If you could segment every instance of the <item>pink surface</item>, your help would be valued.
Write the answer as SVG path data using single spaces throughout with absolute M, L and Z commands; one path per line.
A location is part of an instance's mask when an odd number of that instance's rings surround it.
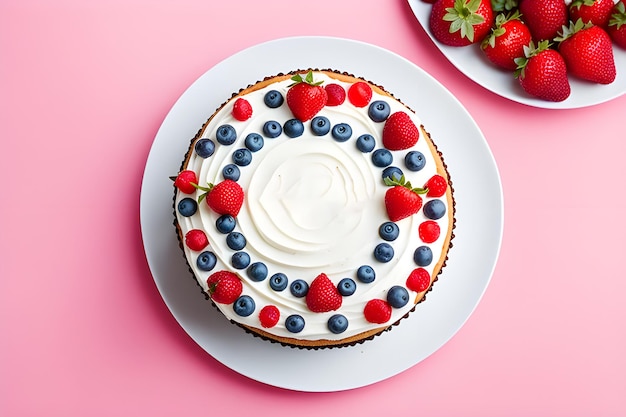
M 626 269 L 624 265 L 626 224 L 624 115 L 626 97 L 585 109 L 555 111 L 527 107 L 492 94 L 464 77 L 440 54 L 417 23 L 404 0 L 377 2 L 319 0 L 313 5 L 283 1 L 242 2 L 117 0 L 105 2 L 20 0 L 0 2 L 0 176 L 4 181 L 3 203 L 0 209 L 0 416 L 222 415 L 228 412 L 290 417 L 295 409 L 307 410 L 301 415 L 371 415 L 412 411 L 422 415 L 465 416 L 626 416 L 626 303 Z M 343 392 L 310 394 L 269 387 L 229 370 L 200 349 L 175 322 L 155 287 L 144 256 L 139 223 L 139 194 L 144 165 L 154 136 L 173 103 L 196 78 L 224 58 L 258 42 L 295 35 L 329 35 L 369 42 L 400 54 L 428 71 L 458 97 L 479 124 L 499 164 L 505 196 L 505 230 L 500 259 L 488 290 L 474 314 L 452 340 L 425 361 L 395 377 L 370 386 Z

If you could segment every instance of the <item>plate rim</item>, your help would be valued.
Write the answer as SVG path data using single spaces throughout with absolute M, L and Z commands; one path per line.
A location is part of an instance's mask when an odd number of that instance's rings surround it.
M 296 36 L 276 39 L 253 45 L 234 54 L 210 68 L 193 82 L 174 103 L 156 134 L 147 159 L 142 182 L 140 201 L 140 213 L 141 231 L 145 254 L 153 278 L 161 296 L 173 316 L 190 337 L 211 356 L 227 367 L 254 380 L 273 386 L 300 391 L 318 392 L 337 391 L 362 387 L 390 378 L 412 367 L 434 353 L 451 339 L 463 326 L 472 314 L 482 298 L 494 273 L 502 242 L 504 223 L 504 208 L 502 186 L 497 165 L 485 138 L 475 121 L 459 101 L 442 85 L 428 73 L 402 56 L 381 47 L 360 41 L 344 38 L 324 36 Z M 214 351 L 203 342 L 198 340 L 198 328 L 197 323 L 188 324 L 174 306 L 167 288 L 159 278 L 158 268 L 151 253 L 154 249 L 149 248 L 152 232 L 146 219 L 150 196 L 155 186 L 151 171 L 159 146 L 171 132 L 172 115 L 180 111 L 181 106 L 186 106 L 186 99 L 214 72 L 218 66 L 227 67 L 234 62 L 268 49 L 289 47 L 299 42 L 329 44 L 336 48 L 359 47 L 385 57 L 396 65 L 408 71 L 414 71 L 441 91 L 442 97 L 456 105 L 456 110 L 466 117 L 466 121 L 474 128 L 483 147 L 484 156 L 490 163 L 495 176 L 490 179 L 495 182 L 496 199 L 498 203 L 496 214 L 499 220 L 495 226 L 495 237 L 486 279 L 483 277 L 482 287 L 476 297 L 472 306 L 444 339 L 439 341 L 438 347 L 417 360 L 408 360 L 406 366 L 401 366 L 369 378 L 357 380 L 349 379 L 326 384 L 321 383 L 313 384 L 300 381 L 282 381 L 274 376 L 262 375 L 245 369 L 245 365 L 234 363 Z M 384 340 L 399 334 L 402 325 L 390 332 L 364 344 L 349 348 L 306 351 L 307 358 L 326 358 L 330 356 L 347 356 L 343 354 L 334 355 L 334 352 L 358 351 L 365 356 L 372 356 L 368 351 L 379 352 Z M 295 354 L 293 350 L 285 351 L 284 347 L 263 341 L 262 348 L 248 334 L 243 335 L 249 339 L 248 343 L 264 352 L 270 349 L 282 349 L 281 352 L 291 352 L 291 357 L 302 358 L 302 350 Z M 234 328 L 236 332 L 243 334 L 242 330 L 224 321 L 228 328 Z M 169 223 L 171 239 L 175 239 L 174 227 Z M 170 204 L 167 208 L 171 216 L 174 208 Z M 438 298 L 436 290 L 428 298 Z M 167 195 L 168 202 L 172 199 L 173 191 Z M 183 257 L 177 247 L 178 252 L 179 264 Z M 199 124 L 190 128 L 195 132 L 199 128 Z M 209 304 L 199 295 L 203 303 Z M 182 160 L 182 151 L 178 160 Z M 186 141 L 184 148 L 189 147 Z M 413 320 L 410 316 L 407 321 Z

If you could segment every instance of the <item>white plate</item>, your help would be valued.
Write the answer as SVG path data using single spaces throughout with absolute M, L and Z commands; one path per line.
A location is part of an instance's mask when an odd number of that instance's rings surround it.
M 217 64 L 189 87 L 171 109 L 156 136 L 146 164 L 141 193 L 140 216 L 146 256 L 156 284 L 165 302 L 176 319 L 189 335 L 214 358 L 228 367 L 255 380 L 280 387 L 304 391 L 336 391 L 364 386 L 388 378 L 413 366 L 436 351 L 456 333 L 468 318 L 480 300 L 491 278 L 499 251 L 503 225 L 503 208 L 501 184 L 495 161 L 480 130 L 462 105 L 433 78 L 407 60 L 381 48 L 351 40 L 321 37 L 301 37 L 275 40 L 246 49 Z M 190 276 L 177 241 L 173 225 L 173 189 L 169 177 L 177 173 L 190 140 L 202 124 L 225 99 L 240 88 L 272 74 L 311 67 L 332 68 L 353 73 L 383 85 L 418 113 L 443 153 L 455 186 L 457 205 L 457 227 L 448 265 L 426 301 L 401 325 L 369 342 L 350 348 L 311 351 L 284 347 L 254 337 L 228 322 L 204 298 Z
M 448 60 L 461 72 L 475 82 L 487 89 L 501 96 L 517 102 L 536 107 L 552 109 L 570 109 L 590 106 L 602 103 L 618 97 L 626 93 L 626 51 L 613 47 L 617 74 L 616 80 L 612 84 L 604 85 L 587 82 L 570 77 L 571 93 L 567 99 L 561 102 L 551 102 L 531 97 L 522 90 L 512 73 L 495 67 L 485 58 L 477 45 L 473 45 L 466 47 L 453 47 L 444 45 L 434 39 L 429 27 L 429 16 L 432 5 L 419 0 L 407 0 L 416 18 L 434 43 Z

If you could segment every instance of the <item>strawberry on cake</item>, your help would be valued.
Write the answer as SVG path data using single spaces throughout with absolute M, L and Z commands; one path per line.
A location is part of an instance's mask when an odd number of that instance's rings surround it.
M 416 114 L 380 86 L 352 75 L 332 70 L 303 70 L 269 77 L 237 92 L 212 114 L 192 140 L 174 184 L 175 226 L 187 264 L 203 293 L 228 320 L 256 336 L 288 346 L 312 349 L 348 346 L 371 339 L 394 326 L 415 309 L 438 278 L 446 262 L 454 229 L 454 203 L 450 179 L 442 157 Z

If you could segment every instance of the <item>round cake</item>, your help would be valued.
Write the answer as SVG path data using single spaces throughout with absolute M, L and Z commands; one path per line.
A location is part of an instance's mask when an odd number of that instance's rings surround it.
M 313 349 L 353 345 L 371 339 L 389 329 L 413 312 L 438 278 L 448 258 L 454 227 L 454 204 L 452 183 L 441 155 L 416 114 L 382 86 L 350 74 L 332 70 L 300 70 L 268 77 L 236 92 L 209 117 L 192 140 L 174 182 L 174 222 L 187 264 L 203 293 L 228 320 L 256 336 L 288 346 Z

